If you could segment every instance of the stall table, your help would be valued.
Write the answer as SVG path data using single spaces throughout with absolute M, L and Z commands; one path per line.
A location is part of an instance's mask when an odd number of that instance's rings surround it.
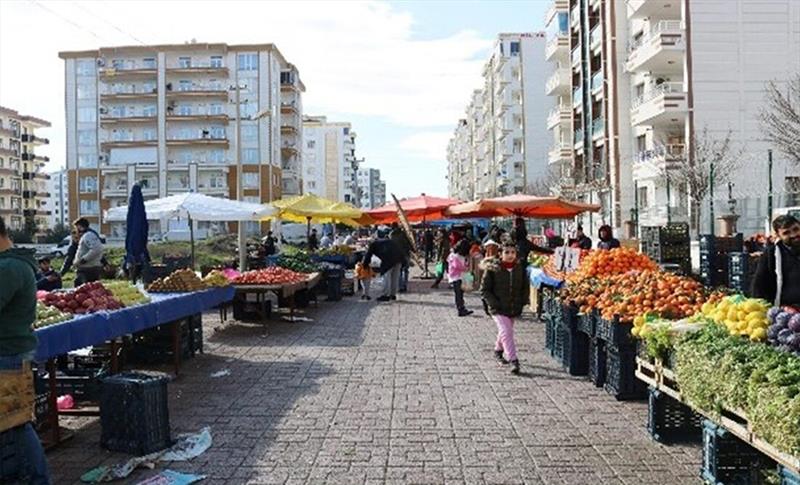
M 321 272 L 310 273 L 305 281 L 294 283 L 266 285 L 267 284 L 237 284 L 233 285 L 235 289 L 234 300 L 253 302 L 249 299 L 249 295 L 253 295 L 256 303 L 260 310 L 259 313 L 260 320 L 263 321 L 267 319 L 266 312 L 262 311 L 266 293 L 273 293 L 289 300 L 290 317 L 290 321 L 294 321 L 295 302 L 294 298 L 296 293 L 301 290 L 314 288 L 319 282 L 321 278 Z

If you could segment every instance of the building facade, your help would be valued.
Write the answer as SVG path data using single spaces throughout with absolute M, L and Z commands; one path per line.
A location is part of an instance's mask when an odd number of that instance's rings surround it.
M 311 193 L 327 199 L 358 205 L 359 201 L 357 177 L 358 168 L 361 161 L 356 158 L 355 151 L 356 135 L 349 122 L 329 122 L 325 116 L 303 116 L 303 139 L 302 144 L 303 170 L 302 177 L 304 193 Z
M 69 204 L 69 214 L 86 217 L 112 238 L 124 237 L 124 223 L 106 224 L 102 214 L 109 208 L 126 204 L 132 185 L 139 182 L 146 200 L 188 191 L 252 202 L 267 202 L 281 198 L 283 184 L 282 168 L 284 157 L 298 152 L 289 142 L 298 114 L 282 108 L 283 92 L 296 93 L 294 97 L 287 95 L 287 102 L 295 101 L 295 109 L 301 109 L 299 94 L 303 89 L 296 71 L 273 44 L 239 45 L 193 43 L 101 48 L 97 50 L 59 53 L 65 64 L 66 133 Z M 250 230 L 258 230 L 258 224 L 248 224 Z
M 448 149 L 448 181 L 450 196 L 467 200 L 478 197 L 497 196 L 524 192 L 527 186 L 547 175 L 547 142 L 549 135 L 541 113 L 546 111 L 552 103 L 544 93 L 547 65 L 544 59 L 545 33 L 535 33 L 505 33 L 499 35 L 490 58 L 484 66 L 482 73 L 484 82 L 483 88 L 474 92 L 466 109 L 466 117 L 458 122 Z
M 69 211 L 69 195 L 68 172 L 64 169 L 49 174 L 48 187 L 47 191 L 49 195 L 48 207 L 50 212 L 49 221 L 50 228 L 52 228 L 62 225 L 69 227 L 71 222 Z
M 281 73 L 281 100 L 280 104 L 281 120 L 281 159 L 282 181 L 282 195 L 287 196 L 294 196 L 303 194 L 302 169 L 302 150 L 299 146 L 303 140 L 302 103 L 302 95 L 305 91 L 305 87 L 301 80 L 296 66 L 290 64 Z
M 35 153 L 37 147 L 48 144 L 49 140 L 36 134 L 37 129 L 51 127 L 50 122 L 31 116 L 23 115 L 12 109 L 0 106 L 0 214 L 4 219 L 8 227 L 14 230 L 24 230 L 26 219 L 30 222 L 35 222 L 39 234 L 49 227 L 50 210 L 48 206 L 47 175 L 43 170 L 44 165 L 50 161 L 48 157 Z
M 360 198 L 355 206 L 367 210 L 382 206 L 386 203 L 386 186 L 380 175 L 381 170 L 363 167 L 357 170 L 357 178 L 358 190 Z

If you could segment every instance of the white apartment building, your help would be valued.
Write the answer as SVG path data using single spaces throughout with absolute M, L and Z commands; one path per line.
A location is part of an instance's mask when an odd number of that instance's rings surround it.
M 356 135 L 349 122 L 329 122 L 325 116 L 303 116 L 303 143 L 302 147 L 303 167 L 302 179 L 304 193 L 311 193 L 327 199 L 358 205 L 358 194 L 357 173 L 360 161 L 356 159 L 355 150 Z
M 523 192 L 528 185 L 547 174 L 547 141 L 549 136 L 542 113 L 546 112 L 552 102 L 544 93 L 547 66 L 544 60 L 545 34 L 541 33 L 503 33 L 498 36 L 492 55 L 483 68 L 484 87 L 473 93 L 464 122 L 459 121 L 448 151 L 448 182 L 452 197 L 469 199 L 477 197 L 494 196 Z M 467 182 L 453 179 L 466 177 Z
M 35 134 L 35 130 L 50 127 L 50 122 L 33 116 L 23 115 L 15 110 L 0 106 L 0 214 L 10 229 L 23 230 L 26 218 L 34 218 L 40 233 L 49 227 L 49 215 L 47 185 L 48 176 L 43 170 L 44 165 L 49 161 L 49 157 L 35 153 L 35 149 L 49 143 L 48 139 Z
M 764 141 L 758 117 L 763 104 L 764 84 L 770 80 L 786 80 L 793 73 L 800 72 L 800 4 L 791 0 L 700 0 L 665 2 L 646 0 L 554 0 L 545 20 L 548 42 L 545 55 L 553 68 L 546 89 L 557 103 L 546 119 L 552 134 L 549 162 L 561 172 L 561 188 L 580 200 L 603 204 L 601 214 L 584 216 L 594 234 L 601 223 L 610 223 L 620 234 L 633 235 L 635 225 L 660 225 L 670 221 L 688 221 L 690 204 L 685 188 L 667 183 L 669 172 L 676 170 L 676 160 L 692 160 L 691 139 L 706 129 L 713 138 L 722 139 L 731 132 L 736 148 L 744 150 L 744 165 L 734 179 L 733 198 L 767 191 L 766 155 L 769 145 Z M 740 207 L 739 231 L 754 232 L 763 228 L 763 206 Z M 779 187 L 797 175 L 784 160 L 775 159 L 774 184 Z M 706 232 L 707 223 L 694 230 Z M 727 189 L 717 186 L 717 194 Z
M 49 173 L 48 187 L 47 191 L 49 195 L 48 205 L 50 212 L 49 221 L 50 227 L 55 227 L 59 225 L 63 225 L 69 228 L 71 221 L 69 211 L 69 195 L 68 172 L 64 168 L 55 172 Z
M 359 196 L 357 207 L 367 210 L 382 206 L 386 203 L 386 186 L 380 175 L 380 170 L 370 168 L 362 167 L 357 170 L 357 181 Z
M 298 70 L 293 64 L 289 64 L 281 73 L 281 158 L 282 180 L 282 196 L 290 196 L 301 195 L 303 187 L 302 178 L 302 151 L 299 146 L 303 139 L 302 104 L 302 94 L 305 90 L 305 86 L 300 79 Z
M 299 112 L 282 108 L 283 98 L 297 110 L 301 109 L 300 94 L 303 90 L 297 71 L 272 44 L 242 45 L 199 43 L 193 41 L 185 44 L 111 47 L 96 50 L 59 53 L 65 64 L 68 190 L 71 195 L 68 211 L 72 217 L 85 216 L 111 237 L 124 237 L 124 223 L 107 224 L 102 213 L 110 207 L 125 205 L 132 186 L 139 182 L 146 199 L 189 191 L 253 202 L 266 202 L 281 198 L 283 184 L 281 168 L 285 160 L 293 169 L 299 160 L 297 146 Z M 258 230 L 258 223 L 247 225 L 250 231 Z

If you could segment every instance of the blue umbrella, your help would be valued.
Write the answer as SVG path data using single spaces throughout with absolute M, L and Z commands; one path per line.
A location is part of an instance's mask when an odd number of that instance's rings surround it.
M 125 264 L 135 279 L 136 277 L 136 267 L 142 268 L 151 261 L 147 247 L 148 239 L 148 223 L 141 188 L 138 184 L 134 184 L 130 196 L 126 221 L 126 241 L 125 245 L 126 251 Z

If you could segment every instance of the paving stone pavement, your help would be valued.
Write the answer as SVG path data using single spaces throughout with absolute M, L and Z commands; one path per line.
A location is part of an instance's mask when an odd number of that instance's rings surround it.
M 206 353 L 186 362 L 179 378 L 170 383 L 170 415 L 173 433 L 193 431 L 211 425 L 214 446 L 192 462 L 164 464 L 159 467 L 208 475 L 204 485 L 394 485 L 521 484 L 530 485 L 682 485 L 699 483 L 700 448 L 696 445 L 663 446 L 651 440 L 646 430 L 647 403 L 618 402 L 583 378 L 570 377 L 543 352 L 544 326 L 527 316 L 516 325 L 523 376 L 514 376 L 492 359 L 495 325 L 483 313 L 476 293 L 467 293 L 467 302 L 476 314 L 458 319 L 449 290 L 429 290 L 425 281 L 412 281 L 411 292 L 390 304 L 360 301 L 350 296 L 335 304 L 322 301 L 305 312 L 312 322 L 274 322 L 266 326 L 229 322 L 222 326 L 216 313 L 205 314 Z M 82 473 L 96 465 L 117 463 L 127 457 L 99 448 L 99 421 L 89 418 L 61 420 L 78 431 L 75 439 L 48 453 L 55 484 L 77 484 Z M 125 483 L 134 483 L 155 473 L 140 469 Z M 213 379 L 209 374 L 229 368 L 230 375 Z

